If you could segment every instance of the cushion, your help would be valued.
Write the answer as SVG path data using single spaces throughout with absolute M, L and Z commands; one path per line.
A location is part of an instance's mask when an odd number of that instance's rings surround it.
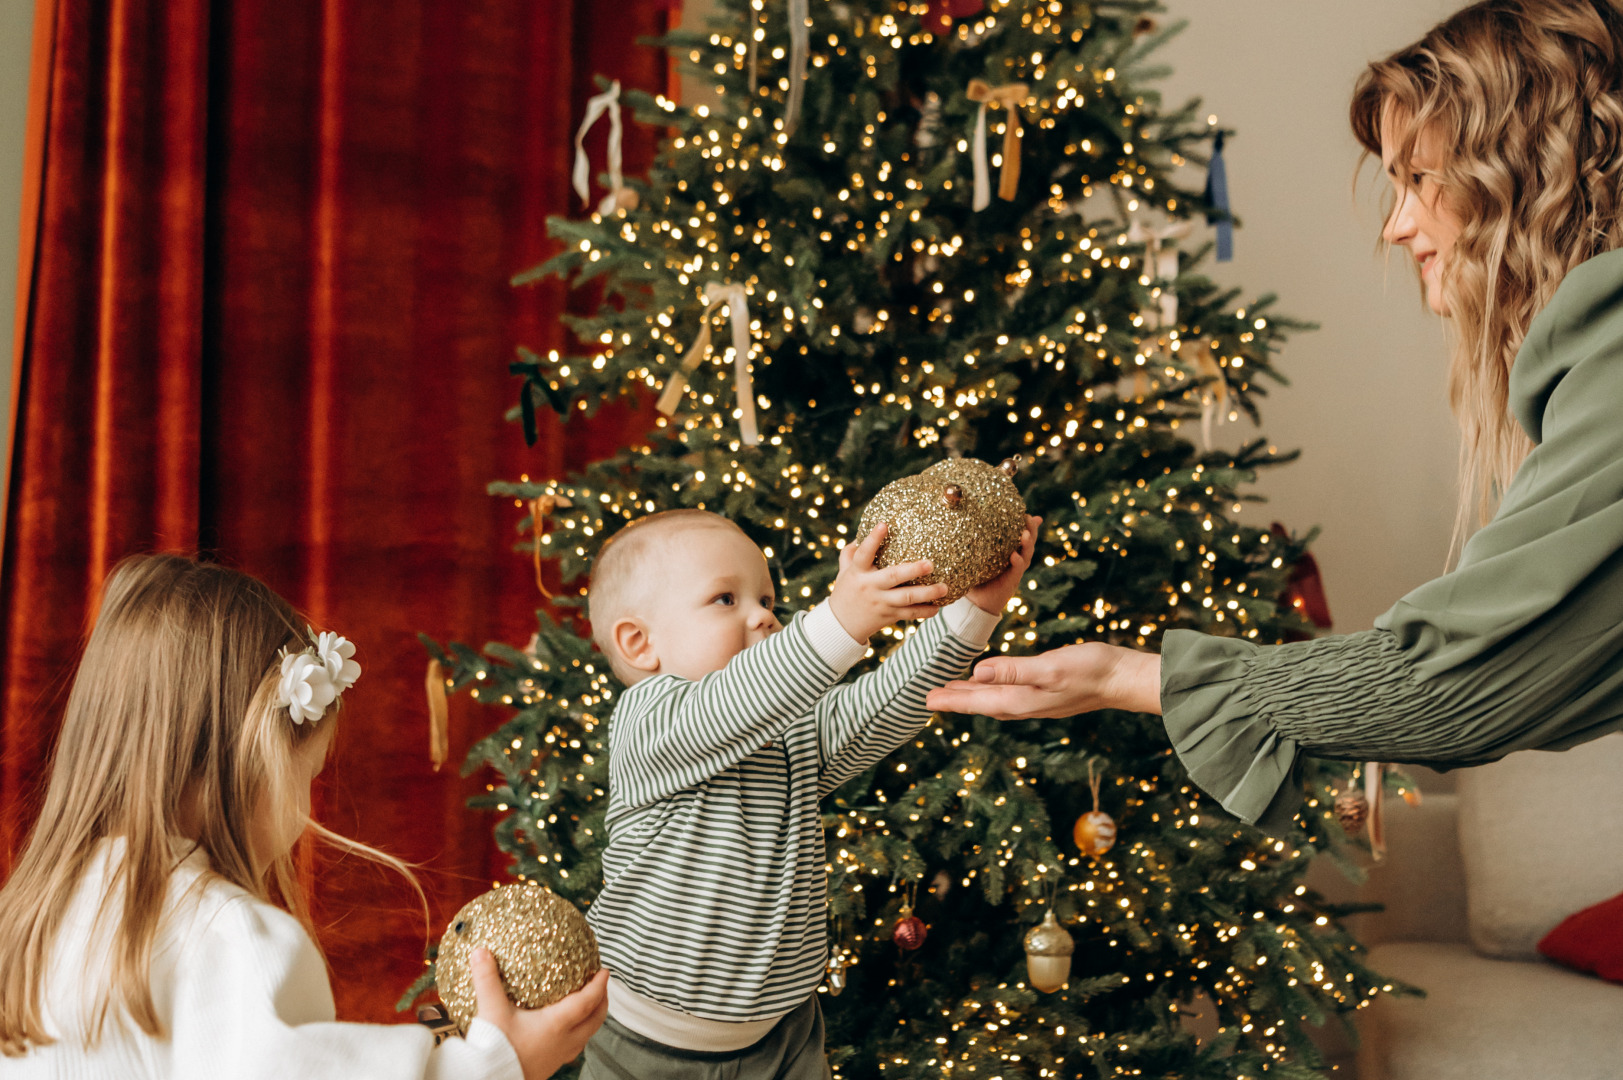
M 1623 892 L 1623 734 L 1612 734 L 1563 752 L 1527 751 L 1460 774 L 1460 847 L 1465 872 L 1470 939 L 1485 956 L 1536 960 L 1538 941 L 1568 915 Z
M 1378 998 L 1362 1017 L 1358 1080 L 1617 1080 L 1623 1070 L 1623 988 L 1539 961 L 1523 962 L 1484 958 L 1465 946 L 1402 942 L 1373 948 L 1367 961 L 1373 971 L 1426 989 L 1427 998 Z
M 1538 949 L 1543 955 L 1569 968 L 1597 975 L 1603 979 L 1623 985 L 1623 893 L 1610 899 L 1569 916 L 1539 942 Z

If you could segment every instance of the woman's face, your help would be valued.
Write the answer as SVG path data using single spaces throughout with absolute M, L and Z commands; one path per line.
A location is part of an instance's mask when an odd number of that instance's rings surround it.
M 1452 253 L 1462 225 L 1444 198 L 1435 173 L 1440 157 L 1434 136 L 1430 131 L 1421 133 L 1408 169 L 1402 171 L 1396 159 L 1396 143 L 1388 134 L 1396 125 L 1389 122 L 1383 124 L 1382 143 L 1383 168 L 1394 188 L 1394 206 L 1383 231 L 1383 237 L 1389 244 L 1407 247 L 1417 263 L 1427 303 L 1431 310 L 1442 316 L 1451 315 L 1442 287 L 1443 271 Z

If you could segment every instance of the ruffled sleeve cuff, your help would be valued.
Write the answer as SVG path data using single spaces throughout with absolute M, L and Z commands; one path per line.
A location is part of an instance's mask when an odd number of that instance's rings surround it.
M 1255 712 L 1244 692 L 1248 673 L 1262 649 L 1249 642 L 1179 630 L 1167 632 L 1163 643 L 1161 700 L 1165 725 L 1174 749 L 1195 783 L 1241 820 L 1275 832 L 1288 828 L 1303 800 L 1298 766 L 1299 748 L 1295 740 L 1282 736 L 1270 721 Z

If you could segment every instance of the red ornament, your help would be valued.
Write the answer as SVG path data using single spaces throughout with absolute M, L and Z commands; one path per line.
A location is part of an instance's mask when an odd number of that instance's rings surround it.
M 944 35 L 949 31 L 954 21 L 981 12 L 984 8 L 984 0 L 930 0 L 928 13 L 924 21 L 924 27 L 935 35 Z
M 1290 566 L 1283 599 L 1297 612 L 1319 629 L 1331 629 L 1332 620 L 1319 569 L 1311 553 L 1305 552 Z M 1288 542 L 1290 538 L 1284 526 L 1276 521 L 1270 529 L 1271 535 Z
M 913 914 L 911 907 L 903 907 L 902 916 L 893 927 L 892 939 L 904 951 L 916 950 L 923 944 L 927 936 L 927 928 L 925 923 Z

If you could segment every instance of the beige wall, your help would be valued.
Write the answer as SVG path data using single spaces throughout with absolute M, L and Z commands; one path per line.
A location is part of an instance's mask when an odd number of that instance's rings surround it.
M 20 192 L 27 110 L 33 5 L 33 0 L 0 0 L 0 389 L 0 395 L 9 396 L 17 286 Z M 8 449 L 0 444 L 0 476 L 9 475 L 9 463 L 3 460 Z M 0 499 L 5 489 L 0 485 Z
M 1454 504 L 1455 429 L 1445 401 L 1445 340 L 1439 320 L 1422 309 L 1408 260 L 1400 251 L 1387 260 L 1376 251 L 1382 178 L 1366 164 L 1355 199 L 1352 180 L 1360 152 L 1345 119 L 1353 81 L 1367 61 L 1407 44 L 1460 5 L 1459 0 L 1360 0 L 1356 3 L 1306 3 L 1301 0 L 1167 0 L 1171 18 L 1188 19 L 1188 29 L 1162 52 L 1173 73 L 1161 86 L 1169 104 L 1194 96 L 1237 133 L 1225 150 L 1234 212 L 1243 219 L 1232 263 L 1213 268 L 1213 276 L 1254 293 L 1278 292 L 1278 310 L 1322 325 L 1288 344 L 1279 364 L 1293 385 L 1275 390 L 1263 404 L 1264 430 L 1279 446 L 1301 448 L 1302 460 L 1263 478 L 1270 505 L 1245 512 L 1271 515 L 1297 530 L 1322 525 L 1317 551 L 1337 631 L 1361 631 L 1405 591 L 1438 573 L 1446 557 Z

